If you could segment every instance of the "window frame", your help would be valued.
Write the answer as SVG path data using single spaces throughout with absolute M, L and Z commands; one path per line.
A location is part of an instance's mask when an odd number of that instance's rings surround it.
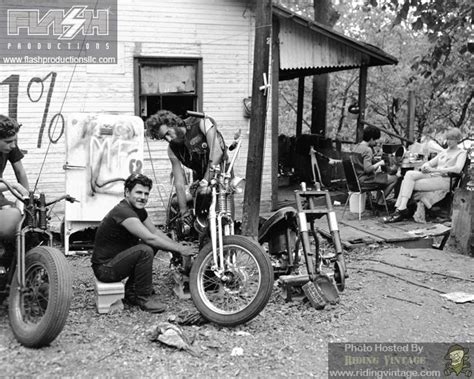
M 195 111 L 202 111 L 203 107 L 203 81 L 202 62 L 202 58 L 198 57 L 174 57 L 152 56 L 143 57 L 139 56 L 140 57 L 134 57 L 134 93 L 135 115 L 142 117 L 141 110 L 141 85 L 140 68 L 143 66 L 159 66 L 163 64 L 170 65 L 177 64 L 175 65 L 191 64 L 195 65 L 196 79 L 195 88 L 195 94 L 177 94 L 163 95 L 168 97 L 179 96 L 184 96 L 195 97 L 196 101 L 196 107 Z M 147 97 L 152 95 L 142 95 Z

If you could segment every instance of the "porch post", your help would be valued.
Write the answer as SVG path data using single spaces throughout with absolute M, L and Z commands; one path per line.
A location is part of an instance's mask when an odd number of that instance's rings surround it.
M 414 131 L 415 127 L 415 117 L 416 101 L 415 94 L 413 90 L 409 90 L 408 93 L 408 105 L 407 126 L 407 138 L 410 140 L 415 142 L 415 135 Z
M 359 112 L 357 121 L 356 142 L 358 143 L 362 141 L 363 133 L 364 126 L 363 121 L 365 121 L 366 101 L 367 74 L 367 66 L 363 66 L 360 68 L 359 81 L 359 91 L 358 98 Z
M 296 130 L 296 137 L 300 136 L 302 133 L 303 114 L 304 102 L 304 96 L 305 78 L 306 77 L 302 76 L 300 78 L 299 76 L 298 87 L 297 108 Z

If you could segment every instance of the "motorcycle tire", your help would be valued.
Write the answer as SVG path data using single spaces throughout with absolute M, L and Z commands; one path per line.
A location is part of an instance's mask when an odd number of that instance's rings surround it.
M 66 258 L 60 251 L 54 248 L 43 246 L 37 246 L 28 251 L 25 258 L 25 278 L 26 288 L 21 292 L 18 282 L 18 267 L 15 272 L 10 289 L 8 308 L 10 324 L 16 338 L 23 346 L 37 348 L 49 345 L 61 332 L 67 319 L 72 297 L 72 275 Z
M 225 270 L 221 279 L 211 269 L 215 265 L 211 243 L 206 244 L 201 250 L 193 263 L 190 275 L 190 290 L 192 299 L 196 307 L 205 318 L 210 321 L 222 326 L 235 326 L 246 322 L 254 318 L 264 309 L 271 295 L 273 284 L 273 270 L 270 260 L 262 247 L 248 237 L 237 235 L 230 235 L 223 238 L 224 257 L 226 262 Z

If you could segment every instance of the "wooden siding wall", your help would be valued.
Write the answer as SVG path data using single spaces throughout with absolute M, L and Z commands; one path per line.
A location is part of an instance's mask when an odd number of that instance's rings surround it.
M 65 192 L 65 176 L 62 166 L 66 163 L 65 150 L 65 139 L 58 127 L 51 137 L 60 139 L 52 145 L 48 136 L 48 125 L 53 116 L 59 113 L 67 119 L 68 114 L 79 112 L 109 112 L 127 114 L 135 114 L 133 57 L 200 57 L 203 62 L 203 110 L 216 118 L 227 141 L 231 141 L 235 132 L 242 128 L 244 142 L 236 167 L 236 173 L 245 175 L 248 139 L 248 120 L 244 118 L 242 100 L 251 94 L 252 84 L 254 29 L 253 3 L 249 1 L 227 0 L 174 0 L 164 1 L 140 0 L 132 1 L 118 0 L 118 23 L 119 61 L 117 65 L 12 65 L 0 64 L 0 82 L 13 75 L 19 75 L 18 112 L 18 121 L 23 124 L 19 136 L 19 146 L 28 152 L 24 161 L 32 187 L 39 176 L 38 188 L 49 197 L 59 196 Z M 156 223 L 162 223 L 165 198 L 171 188 L 169 180 L 170 166 L 166 153 L 166 142 L 145 141 L 145 174 L 155 178 L 159 185 L 154 187 L 149 208 Z M 262 211 L 269 211 L 271 198 L 270 141 L 271 128 L 267 127 L 267 137 L 262 194 Z M 47 93 L 53 74 L 55 79 L 46 120 L 46 125 L 39 148 L 40 127 L 46 107 Z M 0 113 L 8 114 L 8 86 L 2 85 L 0 89 Z M 27 90 L 29 81 L 34 77 L 43 78 L 50 75 L 44 82 L 44 92 L 36 103 L 29 98 L 40 97 L 39 83 L 31 84 L 29 97 Z M 59 224 L 63 216 L 63 204 L 54 208 L 53 223 Z M 8 167 L 4 177 L 11 178 L 12 173 Z M 239 197 L 237 207 L 240 212 L 243 197 Z

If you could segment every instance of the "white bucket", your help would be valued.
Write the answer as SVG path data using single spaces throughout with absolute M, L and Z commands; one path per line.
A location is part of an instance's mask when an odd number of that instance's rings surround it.
M 365 211 L 366 195 L 366 193 L 361 194 L 359 193 L 355 193 L 351 195 L 349 203 L 350 212 L 355 213 L 359 213 L 359 206 L 361 206 L 360 214 L 361 213 Z M 361 203 L 360 205 L 359 200 L 360 196 L 362 199 L 361 198 Z

